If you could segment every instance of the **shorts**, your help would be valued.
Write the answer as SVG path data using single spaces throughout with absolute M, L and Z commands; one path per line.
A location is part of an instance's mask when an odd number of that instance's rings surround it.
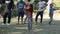
M 21 17 L 19 16 L 24 17 L 24 12 L 18 12 L 18 17 Z
M 53 14 L 51 13 L 49 13 L 49 17 L 53 17 Z

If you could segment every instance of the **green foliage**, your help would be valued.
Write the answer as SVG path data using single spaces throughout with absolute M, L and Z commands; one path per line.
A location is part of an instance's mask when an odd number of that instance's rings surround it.
M 34 3 L 37 4 L 38 2 L 38 0 L 35 0 Z
M 60 7 L 60 2 L 54 4 L 56 4 L 56 7 Z
M 37 13 L 38 11 L 39 10 L 34 10 L 34 13 Z
M 1 13 L 2 12 L 3 12 L 5 8 L 5 4 L 1 4 L 0 9 L 0 15 Z
M 18 15 L 18 11 L 16 10 L 12 10 L 12 17 L 16 17 Z
M 35 0 L 34 3 L 34 10 L 37 10 L 38 8 L 37 9 L 38 5 L 37 7 L 38 0 Z

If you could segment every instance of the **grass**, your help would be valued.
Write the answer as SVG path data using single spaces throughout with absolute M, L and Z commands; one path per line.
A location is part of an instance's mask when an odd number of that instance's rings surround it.
M 0 30 L 0 34 L 60 34 L 60 20 L 57 19 L 58 17 L 54 19 L 52 23 L 52 25 L 50 25 L 48 24 L 49 20 L 50 19 L 43 19 L 43 23 L 41 23 L 43 24 L 39 23 L 39 19 L 38 21 L 38 25 L 35 25 L 34 19 L 35 20 L 34 18 L 33 21 L 33 29 L 32 30 L 28 30 L 28 24 L 24 24 L 23 26 L 23 24 L 17 25 L 17 18 L 12 18 L 11 23 L 11 25 L 9 26 L 3 26 L 1 25 L 2 23 L 2 18 L 0 18 Z M 59 4 L 58 3 L 58 5 L 59 5 Z M 55 17 L 56 17 L 56 16 L 55 15 Z M 58 20 L 55 20 L 56 19 Z
M 35 22 L 34 21 L 35 19 L 33 19 L 33 29 L 32 30 L 28 30 L 28 24 L 24 24 L 24 25 L 23 24 L 17 25 L 17 18 L 12 18 L 12 20 L 11 20 L 11 25 L 10 26 L 3 26 L 1 25 L 2 24 L 2 18 L 0 18 L 0 34 L 60 34 L 60 20 L 57 19 L 58 17 L 57 18 L 54 18 L 53 22 L 52 22 L 52 25 L 50 25 L 48 23 L 49 22 L 49 19 L 43 19 L 43 23 L 42 24 L 41 23 L 39 23 L 41 21 L 38 19 L 38 25 L 35 25 Z M 55 19 L 57 19 L 56 21 Z M 59 5 L 59 4 L 58 4 Z M 56 16 L 55 16 L 56 17 Z
M 23 24 L 17 25 L 17 18 L 16 17 L 15 18 L 12 18 L 12 20 L 11 20 L 11 25 L 10 26 L 2 26 L 1 24 L 2 24 L 2 18 L 0 18 L 0 34 L 60 34 L 60 20 L 57 19 L 59 17 L 55 18 L 56 16 L 54 17 L 54 19 L 51 25 L 50 25 L 48 23 L 49 22 L 49 19 L 47 18 L 46 19 L 45 18 L 43 19 L 43 23 L 41 24 L 41 23 L 39 23 L 41 21 L 38 19 L 38 25 L 35 25 L 35 21 L 34 21 L 35 19 L 33 19 L 33 29 L 32 30 L 28 30 L 28 24 L 24 24 L 24 25 Z M 56 19 L 57 19 L 57 20 Z

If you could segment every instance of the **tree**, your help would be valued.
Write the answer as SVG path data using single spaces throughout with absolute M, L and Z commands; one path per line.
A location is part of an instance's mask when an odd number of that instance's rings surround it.
M 35 0 L 34 3 L 34 9 L 37 10 L 38 9 L 37 6 L 38 0 Z

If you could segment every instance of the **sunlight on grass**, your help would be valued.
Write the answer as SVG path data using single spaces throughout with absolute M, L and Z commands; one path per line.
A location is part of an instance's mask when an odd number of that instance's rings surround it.
M 60 20 L 60 18 L 59 14 L 54 14 L 54 18 L 53 16 L 54 20 Z
M 22 34 L 22 32 L 11 32 L 13 33 L 9 33 L 12 34 Z
M 36 32 L 45 30 L 43 29 L 34 29 L 33 31 Z
M 13 28 L 20 29 L 29 29 L 26 27 L 15 27 Z

